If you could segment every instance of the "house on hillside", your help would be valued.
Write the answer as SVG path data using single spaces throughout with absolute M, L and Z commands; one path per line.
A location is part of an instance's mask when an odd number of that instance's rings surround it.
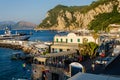
M 112 33 L 119 33 L 120 31 L 120 25 L 116 24 L 111 24 L 107 27 L 109 27 L 109 32 Z

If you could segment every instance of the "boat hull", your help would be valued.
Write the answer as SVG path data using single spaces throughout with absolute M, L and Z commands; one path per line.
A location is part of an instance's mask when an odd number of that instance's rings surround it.
M 24 35 L 26 36 L 0 36 L 0 40 L 27 40 L 31 37 L 28 35 Z

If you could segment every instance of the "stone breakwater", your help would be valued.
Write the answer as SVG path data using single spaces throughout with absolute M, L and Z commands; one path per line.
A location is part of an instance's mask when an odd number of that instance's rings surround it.
M 17 50 L 21 50 L 25 53 L 30 54 L 32 54 L 32 56 L 36 54 L 41 54 L 37 48 L 36 49 L 32 43 L 31 45 L 29 41 L 18 41 L 4 40 L 0 40 L 0 47 L 13 49 Z
M 31 47 L 26 47 L 21 45 L 17 45 L 6 43 L 0 43 L 0 47 L 4 48 L 8 48 L 16 50 L 21 50 L 25 53 L 30 53 L 34 52 Z
M 23 48 L 22 47 L 21 45 L 15 45 L 4 43 L 0 43 L 0 47 L 5 48 L 9 48 L 17 50 L 16 49 L 18 50 Z

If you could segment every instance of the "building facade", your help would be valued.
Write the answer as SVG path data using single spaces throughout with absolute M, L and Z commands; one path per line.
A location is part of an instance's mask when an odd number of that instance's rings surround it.
M 119 33 L 120 31 L 120 25 L 115 24 L 111 24 L 107 27 L 109 28 L 109 32 L 112 33 Z
M 73 49 L 78 49 L 78 45 L 81 44 L 83 44 L 85 42 L 94 42 L 98 43 L 98 39 L 95 40 L 92 35 L 88 34 L 74 33 L 69 33 L 66 35 L 56 35 L 54 38 L 54 43 L 51 47 L 51 52 L 56 52 L 67 51 Z

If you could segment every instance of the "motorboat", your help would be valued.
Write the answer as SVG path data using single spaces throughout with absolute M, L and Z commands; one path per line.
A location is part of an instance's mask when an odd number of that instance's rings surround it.
M 30 38 L 30 34 L 18 33 L 16 31 L 16 34 L 12 34 L 9 28 L 7 27 L 6 26 L 5 31 L 3 35 L 0 35 L 0 40 L 28 40 Z

